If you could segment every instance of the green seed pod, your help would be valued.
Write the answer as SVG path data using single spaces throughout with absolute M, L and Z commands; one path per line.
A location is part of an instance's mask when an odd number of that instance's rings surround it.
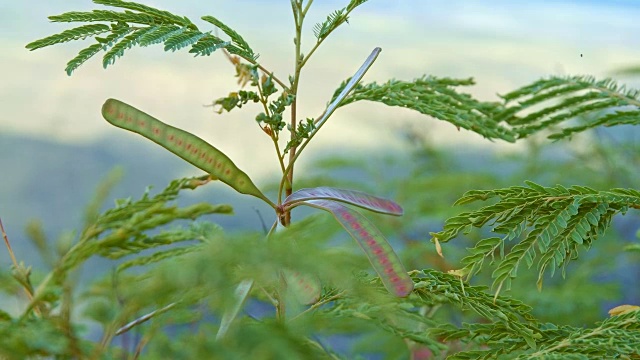
M 102 116 L 113 125 L 139 134 L 157 143 L 197 167 L 209 173 L 241 193 L 252 195 L 261 199 L 273 206 L 275 206 L 256 186 L 248 176 L 242 171 L 223 153 L 199 137 L 180 129 L 170 126 L 147 114 L 127 104 L 115 99 L 108 99 L 102 107 Z

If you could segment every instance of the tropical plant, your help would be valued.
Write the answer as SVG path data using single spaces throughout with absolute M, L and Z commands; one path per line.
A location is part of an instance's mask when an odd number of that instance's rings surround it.
M 195 135 L 171 126 L 119 100 L 107 99 L 101 111 L 107 122 L 150 139 L 205 172 L 206 176 L 176 180 L 154 197 L 147 193 L 139 200 L 120 200 L 114 208 L 101 213 L 91 206 L 84 227 L 71 246 L 63 247 L 51 272 L 34 285 L 29 269 L 15 260 L 13 276 L 27 293 L 28 302 L 17 316 L 3 311 L 0 326 L 0 355 L 9 358 L 55 356 L 60 358 L 171 357 L 339 358 L 323 335 L 356 332 L 379 338 L 387 357 L 516 358 L 631 358 L 640 356 L 640 311 L 632 306 L 617 310 L 593 329 L 541 323 L 523 302 L 500 294 L 517 275 L 520 265 L 537 266 L 540 289 L 546 269 L 563 268 L 605 234 L 613 216 L 640 207 L 640 191 L 630 188 L 599 190 L 586 186 L 543 186 L 533 182 L 496 189 L 469 190 L 455 204 L 494 200 L 491 204 L 450 217 L 440 232 L 431 232 L 431 240 L 442 255 L 441 244 L 491 223 L 493 236 L 478 238 L 458 267 L 447 274 L 419 263 L 420 270 L 407 271 L 377 226 L 351 206 L 387 215 L 402 216 L 403 210 L 396 202 L 355 190 L 319 186 L 294 190 L 294 166 L 307 146 L 338 108 L 362 99 L 410 109 L 476 133 L 488 139 L 515 142 L 541 133 L 556 141 L 598 126 L 640 123 L 640 92 L 587 76 L 549 77 L 512 91 L 495 102 L 480 101 L 459 90 L 474 84 L 474 80 L 423 76 L 412 81 L 393 80 L 364 84 L 360 81 L 382 51 L 376 47 L 353 76 L 340 84 L 321 116 L 301 120 L 297 111 L 298 93 L 302 70 L 321 44 L 367 0 L 352 0 L 314 27 L 315 40 L 306 54 L 302 49 L 302 29 L 313 0 L 291 0 L 295 29 L 295 68 L 285 83 L 258 60 L 258 55 L 240 34 L 211 15 L 200 18 L 228 36 L 226 41 L 214 31 L 204 31 L 186 17 L 133 2 L 117 0 L 93 0 L 96 4 L 118 9 L 70 12 L 48 18 L 53 21 L 87 23 L 27 44 L 29 50 L 87 38 L 96 40 L 66 64 L 68 75 L 100 52 L 105 69 L 135 46 L 164 45 L 165 52 L 187 49 L 196 56 L 208 56 L 217 51 L 226 54 L 234 67 L 241 89 L 214 101 L 220 113 L 234 111 L 250 102 L 261 104 L 263 110 L 254 119 L 272 141 L 281 172 L 276 198 L 270 198 L 222 152 Z M 252 195 L 268 204 L 274 211 L 274 222 L 264 241 L 259 233 L 226 234 L 215 224 L 201 220 L 186 227 L 162 227 L 181 219 L 196 219 L 207 214 L 228 214 L 230 206 L 201 203 L 181 208 L 171 204 L 182 190 L 194 189 L 213 181 L 221 181 L 242 194 Z M 84 294 L 87 316 L 102 325 L 100 341 L 83 338 L 81 324 L 75 320 L 72 272 L 93 255 L 122 260 L 110 275 L 90 285 Z M 301 205 L 324 210 L 360 245 L 378 277 L 352 270 L 365 270 L 360 258 L 344 248 L 326 245 L 336 233 L 323 217 L 312 216 L 293 223 L 290 211 Z M 238 316 L 251 297 L 273 304 L 276 314 Z M 463 324 L 438 317 L 438 309 L 447 305 L 476 314 Z M 491 258 L 494 294 L 468 282 L 483 269 Z M 131 350 L 112 345 L 114 336 L 124 337 L 133 329 L 142 335 Z M 195 328 L 168 329 L 171 324 L 193 324 Z M 106 193 L 101 190 L 93 204 L 100 204 Z M 285 143 L 280 139 L 285 129 L 290 133 Z

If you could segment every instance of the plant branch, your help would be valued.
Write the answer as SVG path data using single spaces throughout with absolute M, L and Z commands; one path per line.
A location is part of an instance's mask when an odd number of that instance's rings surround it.
M 291 92 L 295 97 L 291 106 L 291 115 L 290 128 L 291 134 L 290 138 L 292 142 L 295 138 L 295 133 L 297 125 L 297 97 L 300 75 L 302 67 L 301 40 L 302 42 L 302 26 L 306 12 L 301 9 L 301 3 L 292 1 L 292 5 L 295 23 L 295 66 L 294 79 L 291 88 Z M 283 172 L 283 178 L 286 178 L 287 183 L 281 182 L 281 187 L 286 185 L 285 193 L 285 197 L 292 193 L 293 185 L 293 167 L 295 162 L 297 146 L 291 146 L 289 153 L 289 163 L 287 167 Z M 291 214 L 288 210 L 284 215 L 284 226 L 288 226 L 291 220 Z M 282 192 L 280 190 L 278 201 L 281 201 Z M 311 2 L 310 0 L 307 4 L 307 10 Z

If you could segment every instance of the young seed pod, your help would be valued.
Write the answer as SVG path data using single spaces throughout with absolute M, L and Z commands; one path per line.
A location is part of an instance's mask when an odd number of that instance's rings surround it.
M 329 187 L 317 187 L 315 188 L 309 188 L 301 189 L 293 193 L 285 199 L 283 206 L 290 209 L 305 201 L 309 200 L 320 199 L 337 201 L 360 207 L 367 210 L 384 214 L 399 216 L 403 215 L 403 210 L 400 205 L 393 201 L 368 194 L 360 191 L 341 189 Z
M 397 296 L 402 297 L 408 296 L 412 292 L 414 284 L 397 255 L 380 231 L 363 215 L 336 202 L 327 200 L 311 200 L 301 203 L 327 211 L 332 214 L 340 224 L 363 249 L 371 264 L 380 277 L 386 289 Z
M 261 199 L 273 206 L 275 206 L 256 186 L 248 176 L 242 171 L 223 153 L 202 139 L 192 134 L 164 123 L 153 117 L 127 104 L 115 99 L 108 99 L 102 107 L 102 116 L 113 125 L 139 134 L 155 142 L 197 167 L 212 175 L 241 193 L 252 195 Z

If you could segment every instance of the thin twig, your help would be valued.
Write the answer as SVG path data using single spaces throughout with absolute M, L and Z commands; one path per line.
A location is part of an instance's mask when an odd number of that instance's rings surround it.
M 0 219 L 0 229 L 2 233 L 5 243 L 12 261 L 15 268 L 17 269 L 18 267 L 17 259 L 16 258 L 9 242 L 7 235 Z
M 14 267 L 17 272 L 19 268 L 17 260 L 10 244 L 9 240 L 2 223 L 0 218 L 0 230 L 2 234 L 4 240 Z M 26 295 L 31 303 L 33 299 L 32 289 L 23 286 L 24 291 Z M 35 310 L 36 314 L 40 315 L 40 311 L 37 307 Z
M 149 339 L 149 338 L 145 336 L 141 339 L 136 348 L 135 351 L 134 355 L 133 360 L 137 360 L 139 357 L 141 353 L 144 346 L 148 343 Z
M 137 319 L 133 321 L 118 329 L 115 333 L 116 336 L 124 333 L 128 331 L 132 328 L 151 319 L 153 317 L 157 315 L 165 312 L 177 305 L 177 302 L 174 302 L 160 309 L 156 310 Z
M 292 321 L 311 311 L 312 311 L 319 307 L 344 295 L 345 291 L 344 290 L 336 294 L 321 301 L 317 302 L 304 311 L 293 317 L 288 321 Z

